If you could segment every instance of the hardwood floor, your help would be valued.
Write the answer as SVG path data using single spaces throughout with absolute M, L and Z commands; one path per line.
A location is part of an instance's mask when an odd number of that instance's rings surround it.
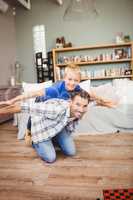
M 77 153 L 75 157 L 71 158 L 63 156 L 59 150 L 57 154 L 57 161 L 52 164 L 48 164 L 41 160 L 36 154 L 34 150 L 30 147 L 25 146 L 24 141 L 17 141 L 17 130 L 11 123 L 8 123 L 0 125 L 0 200 L 72 200 L 95 200 L 99 198 L 103 199 L 102 192 L 103 189 L 112 188 L 114 189 L 119 188 L 129 188 L 133 187 L 133 134 L 121 133 L 98 136 L 80 136 L 76 137 Z

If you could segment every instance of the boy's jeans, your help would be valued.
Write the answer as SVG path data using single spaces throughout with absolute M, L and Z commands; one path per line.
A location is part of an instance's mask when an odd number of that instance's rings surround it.
M 67 130 L 65 128 L 52 139 L 41 142 L 37 144 L 33 144 L 33 146 L 35 149 L 37 153 L 41 158 L 47 162 L 51 163 L 55 161 L 56 159 L 56 153 L 54 145 L 54 140 L 61 149 L 64 154 L 68 156 L 74 156 L 76 153 L 75 142 L 74 144 L 73 138 L 68 132 L 67 134 Z

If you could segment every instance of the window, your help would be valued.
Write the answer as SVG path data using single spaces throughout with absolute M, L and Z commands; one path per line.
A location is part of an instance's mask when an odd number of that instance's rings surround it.
M 33 42 L 34 54 L 39 53 L 37 52 L 42 52 L 42 53 L 43 58 L 46 58 L 46 48 L 45 33 L 45 26 L 43 25 L 37 25 L 33 27 Z

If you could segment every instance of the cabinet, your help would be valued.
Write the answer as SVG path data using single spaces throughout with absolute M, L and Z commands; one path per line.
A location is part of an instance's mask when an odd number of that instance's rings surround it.
M 48 52 L 47 54 L 47 58 L 43 58 L 42 56 L 42 52 L 38 52 L 37 54 L 36 52 L 36 62 L 37 78 L 37 82 L 39 83 L 50 80 L 54 81 L 53 65 L 52 60 L 53 62 L 52 53 L 53 52 Z
M 90 46 L 86 46 L 70 48 L 65 48 L 53 49 L 53 59 L 54 73 L 54 77 L 55 81 L 63 78 L 65 66 L 69 63 L 74 63 L 80 66 L 81 70 L 81 80 L 87 80 L 85 79 L 96 80 L 104 80 L 118 78 L 133 78 L 133 42 L 128 42 L 130 43 L 112 44 L 100 45 Z

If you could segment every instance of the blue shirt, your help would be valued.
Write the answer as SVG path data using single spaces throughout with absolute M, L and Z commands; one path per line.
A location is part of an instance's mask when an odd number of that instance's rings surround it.
M 45 101 L 52 98 L 57 98 L 67 100 L 71 97 L 70 96 L 71 91 L 68 91 L 65 87 L 65 81 L 60 81 L 54 84 L 54 85 L 50 87 L 45 89 L 44 92 L 44 96 L 40 97 L 39 100 L 40 101 Z M 77 92 L 81 90 L 80 86 L 78 85 L 77 85 L 74 90 L 75 91 Z

